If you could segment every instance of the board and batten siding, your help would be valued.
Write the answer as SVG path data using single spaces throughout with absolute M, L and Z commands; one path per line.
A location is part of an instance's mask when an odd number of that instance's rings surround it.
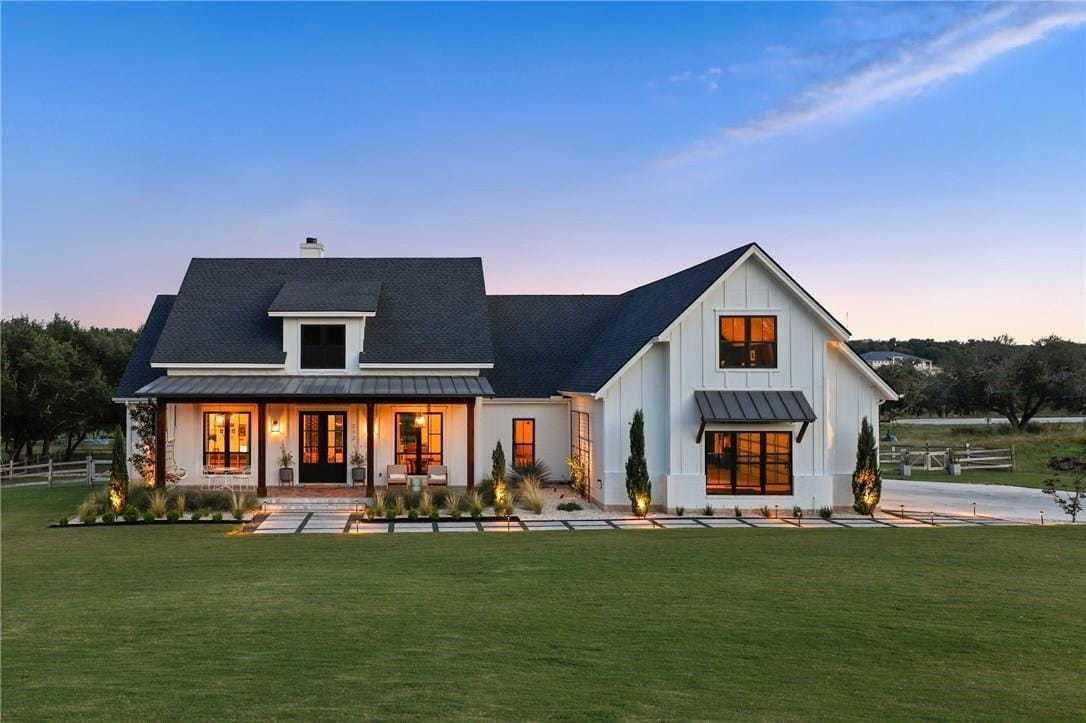
M 480 433 L 482 448 L 477 456 L 476 471 L 478 479 L 491 476 L 491 456 L 497 442 L 501 441 L 508 465 L 512 465 L 513 456 L 512 419 L 527 418 L 535 419 L 535 457 L 547 465 L 552 479 L 568 479 L 569 472 L 566 460 L 570 452 L 570 420 L 568 400 L 514 400 L 493 399 L 481 401 L 480 409 Z
M 646 455 L 653 486 L 653 504 L 663 507 L 685 506 L 694 510 L 708 503 L 719 507 L 777 505 L 782 507 L 843 504 L 841 476 L 851 473 L 860 418 L 867 415 L 877 427 L 879 392 L 843 355 L 848 351 L 835 348 L 835 334 L 755 256 L 726 274 L 634 363 L 630 364 L 603 393 L 604 439 L 603 504 L 610 506 L 627 504 L 624 466 L 629 453 L 628 427 L 637 408 L 645 409 Z M 818 416 L 801 443 L 793 445 L 793 496 L 710 496 L 705 495 L 704 446 L 695 440 L 701 420 L 694 400 L 695 389 L 743 390 L 797 390 L 803 392 Z M 778 368 L 770 370 L 721 370 L 718 366 L 718 317 L 725 314 L 777 316 Z M 799 423 L 745 428 L 799 431 Z M 729 429 L 723 425 L 710 425 L 708 429 Z

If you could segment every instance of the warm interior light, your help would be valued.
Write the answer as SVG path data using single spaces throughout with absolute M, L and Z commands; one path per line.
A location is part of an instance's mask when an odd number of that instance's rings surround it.
M 215 419 L 216 424 L 220 425 L 224 423 L 225 419 L 224 415 L 222 414 L 216 414 Z
M 278 419 L 272 420 L 271 431 L 274 433 L 279 433 L 280 429 L 280 423 Z
M 415 427 L 421 427 L 425 426 L 426 422 L 426 418 L 424 414 L 418 413 L 415 418 Z

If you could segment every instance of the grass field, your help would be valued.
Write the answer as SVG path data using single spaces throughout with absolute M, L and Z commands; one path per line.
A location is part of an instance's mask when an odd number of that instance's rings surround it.
M 870 530 L 698 530 L 356 537 L 334 536 L 233 536 L 223 527 L 47 529 L 43 526 L 87 494 L 80 489 L 10 489 L 2 492 L 2 719 L 111 719 L 548 718 L 681 718 L 860 719 L 1085 717 L 1086 701 L 1082 694 L 1086 639 L 1080 623 L 1086 553 L 1086 529 L 1068 527 Z
M 1081 455 L 1086 447 L 1086 425 L 1066 424 L 1039 425 L 1036 430 L 1024 434 L 1012 432 L 1009 425 L 974 426 L 883 424 L 879 433 L 890 432 L 899 439 L 893 445 L 921 447 L 928 443 L 933 447 L 962 447 L 967 443 L 972 446 L 997 449 L 1014 446 L 1017 466 L 1014 471 L 990 470 L 969 470 L 958 476 L 951 476 L 942 471 L 928 471 L 913 469 L 912 479 L 948 482 L 1016 485 L 1040 489 L 1052 475 L 1045 467 L 1048 458 L 1055 456 Z M 887 465 L 883 471 L 884 476 L 900 479 L 900 467 Z M 885 447 L 891 443 L 881 443 Z

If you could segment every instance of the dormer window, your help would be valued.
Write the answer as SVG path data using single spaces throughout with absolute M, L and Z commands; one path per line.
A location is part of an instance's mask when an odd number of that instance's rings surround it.
M 301 369 L 345 369 L 346 363 L 346 326 L 341 324 L 302 324 L 301 329 Z

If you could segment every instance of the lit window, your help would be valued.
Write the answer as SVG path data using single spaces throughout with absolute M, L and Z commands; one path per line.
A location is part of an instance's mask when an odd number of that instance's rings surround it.
M 719 368 L 777 368 L 777 333 L 775 316 L 720 316 Z
M 519 418 L 513 420 L 513 465 L 515 469 L 527 466 L 535 461 L 535 420 L 531 418 Z
M 250 416 L 249 412 L 204 412 L 204 466 L 228 474 L 245 472 L 250 467 L 250 442 L 249 438 Z
M 705 457 L 706 493 L 711 495 L 792 495 L 792 483 L 791 432 L 715 432 L 705 432 Z
M 396 435 L 395 464 L 407 465 L 409 474 L 425 474 L 430 465 L 441 465 L 443 448 L 443 413 L 429 412 L 420 414 L 414 413 L 396 413 Z

